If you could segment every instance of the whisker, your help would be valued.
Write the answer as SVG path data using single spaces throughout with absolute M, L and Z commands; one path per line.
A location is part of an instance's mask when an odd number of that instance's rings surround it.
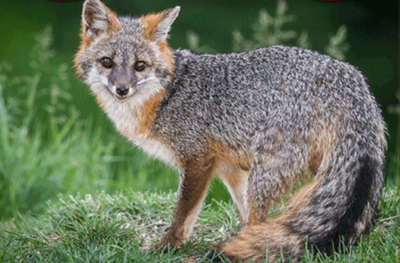
M 138 82 L 137 85 L 138 86 L 142 86 L 148 83 L 153 81 L 157 83 L 158 84 L 159 84 L 159 80 L 155 77 L 150 77 L 145 79 L 144 79 Z

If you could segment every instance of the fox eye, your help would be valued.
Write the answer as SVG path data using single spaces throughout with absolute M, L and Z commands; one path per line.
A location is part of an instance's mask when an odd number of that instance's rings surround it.
M 137 61 L 134 66 L 135 70 L 138 71 L 143 71 L 146 67 L 146 63 L 143 61 Z
M 111 58 L 105 57 L 101 59 L 101 63 L 103 67 L 107 68 L 111 68 L 114 64 Z

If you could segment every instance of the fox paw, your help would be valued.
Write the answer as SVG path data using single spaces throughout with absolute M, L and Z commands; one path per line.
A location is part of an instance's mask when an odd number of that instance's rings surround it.
M 163 239 L 158 242 L 152 245 L 156 251 L 162 252 L 166 252 L 171 250 L 175 248 L 179 248 L 181 243 L 176 241 L 174 242 L 169 241 L 169 242 Z

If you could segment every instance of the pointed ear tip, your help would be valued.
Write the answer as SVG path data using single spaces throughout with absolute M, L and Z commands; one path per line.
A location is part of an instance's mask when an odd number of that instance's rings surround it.
M 103 2 L 99 0 L 85 0 L 84 4 L 83 5 L 85 6 L 89 4 L 98 4 Z
M 93 4 L 94 1 L 92 0 L 85 0 L 83 4 L 84 7 L 89 6 L 87 5 Z

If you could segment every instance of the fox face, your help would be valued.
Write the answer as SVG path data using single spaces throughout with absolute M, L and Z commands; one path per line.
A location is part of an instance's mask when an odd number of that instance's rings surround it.
M 87 0 L 84 5 L 82 20 L 82 43 L 75 59 L 75 65 L 77 69 L 77 75 L 87 83 L 96 97 L 100 105 L 105 109 L 114 103 L 127 103 L 137 109 L 152 98 L 167 88 L 172 79 L 173 62 L 172 51 L 168 46 L 166 42 L 171 25 L 178 15 L 180 7 L 169 9 L 157 14 L 152 14 L 138 18 L 124 17 L 119 17 L 98 0 Z

